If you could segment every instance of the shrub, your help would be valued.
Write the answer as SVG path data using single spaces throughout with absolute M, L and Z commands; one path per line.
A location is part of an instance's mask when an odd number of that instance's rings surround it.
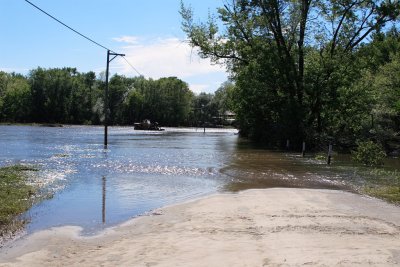
M 383 165 L 383 161 L 386 156 L 386 154 L 382 146 L 372 141 L 358 141 L 357 144 L 357 148 L 356 150 L 352 152 L 353 160 L 360 163 L 364 164 L 368 166 L 379 166 Z

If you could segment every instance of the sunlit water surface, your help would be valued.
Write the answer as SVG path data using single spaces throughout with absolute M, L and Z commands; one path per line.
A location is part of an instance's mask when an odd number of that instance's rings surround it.
M 135 131 L 130 127 L 111 127 L 109 131 L 109 145 L 106 150 L 103 145 L 103 127 L 67 126 L 60 128 L 20 126 L 0 126 L 0 166 L 15 164 L 27 164 L 39 167 L 35 182 L 45 192 L 51 192 L 53 197 L 36 204 L 26 215 L 30 221 L 27 227 L 28 233 L 56 226 L 75 225 L 83 227 L 85 234 L 90 234 L 163 206 L 180 202 L 217 192 L 234 191 L 253 188 L 286 187 L 348 189 L 348 180 L 354 182 L 355 176 L 347 172 L 338 170 L 310 158 L 302 158 L 297 154 L 276 152 L 254 147 L 239 139 L 236 130 L 207 129 L 205 135 L 202 129 L 188 129 L 168 128 L 162 132 Z

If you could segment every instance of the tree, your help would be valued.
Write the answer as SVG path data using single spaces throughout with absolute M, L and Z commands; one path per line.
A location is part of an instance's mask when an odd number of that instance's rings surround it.
M 189 111 L 190 111 L 190 105 L 193 94 L 189 89 L 189 87 L 187 83 L 175 77 L 171 77 L 167 78 L 162 78 L 157 81 L 158 86 L 159 90 L 159 100 L 160 114 L 158 114 L 158 121 L 163 123 L 165 125 L 173 126 L 177 126 L 187 123 Z
M 370 132 L 370 137 L 384 145 L 387 150 L 391 150 L 400 148 L 398 144 L 400 140 L 399 134 L 400 130 L 400 53 L 392 55 L 391 61 L 381 66 L 378 69 L 376 73 L 368 73 L 362 78 L 371 81 L 367 86 L 373 90 L 374 104 L 371 114 L 372 123 Z
M 141 122 L 144 118 L 142 117 L 143 109 L 144 99 L 143 95 L 139 92 L 140 91 L 135 89 L 130 91 L 129 91 L 128 95 L 125 100 L 123 104 L 124 119 L 123 124 L 127 124 L 132 125 L 136 122 Z
M 84 73 L 79 73 L 75 68 L 47 69 L 37 68 L 29 73 L 28 77 L 31 94 L 31 104 L 32 108 L 31 117 L 31 121 L 36 122 L 42 122 L 73 123 L 77 124 L 86 123 L 99 122 L 95 115 L 96 114 L 94 106 L 101 96 L 101 82 L 96 80 L 94 72 Z
M 122 120 L 122 116 L 120 107 L 125 100 L 128 94 L 130 87 L 130 81 L 126 77 L 118 75 L 114 75 L 110 80 L 109 87 L 109 100 L 108 98 L 109 104 L 110 113 L 109 122 L 111 124 L 120 124 Z
M 26 122 L 30 120 L 31 108 L 30 101 L 31 103 L 31 95 L 30 88 L 28 82 L 24 76 L 18 75 L 13 74 L 9 75 L 8 79 L 2 99 L 2 104 L 0 108 L 3 120 L 10 122 Z
M 0 71 L 0 110 L 2 111 L 3 103 L 3 101 L 7 86 L 8 78 L 9 75 L 6 73 L 2 71 Z M 3 113 L 4 112 L 0 112 L 0 120 L 4 120 L 4 116 Z
M 353 64 L 353 56 L 362 43 L 373 33 L 383 28 L 386 24 L 397 20 L 400 8 L 399 1 L 337 0 L 314 1 L 310 0 L 231 0 L 218 10 L 218 19 L 225 25 L 221 31 L 216 16 L 211 16 L 206 23 L 194 23 L 193 10 L 181 4 L 182 25 L 191 45 L 200 49 L 200 55 L 218 63 L 227 65 L 237 86 L 235 102 L 242 134 L 271 143 L 289 138 L 299 142 L 305 138 L 313 139 L 316 133 L 320 135 L 324 133 L 330 135 L 327 130 L 335 115 L 330 111 L 338 108 L 339 104 L 337 100 L 339 89 L 350 85 L 348 70 L 357 71 Z
M 223 114 L 228 111 L 232 111 L 235 110 L 234 104 L 233 101 L 233 96 L 235 89 L 235 85 L 230 81 L 226 81 L 228 82 L 225 82 L 218 88 L 214 94 L 214 96 L 212 102 L 217 106 L 218 112 L 219 114 Z

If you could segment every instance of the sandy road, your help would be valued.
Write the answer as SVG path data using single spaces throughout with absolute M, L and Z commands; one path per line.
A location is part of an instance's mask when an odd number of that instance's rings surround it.
M 378 200 L 340 191 L 299 189 L 279 189 L 251 190 L 236 194 L 221 194 L 194 201 L 157 210 L 153 216 L 143 216 L 108 230 L 95 237 L 79 237 L 79 227 L 64 227 L 40 232 L 15 242 L 12 247 L 0 250 L 0 266 L 400 266 L 400 208 Z

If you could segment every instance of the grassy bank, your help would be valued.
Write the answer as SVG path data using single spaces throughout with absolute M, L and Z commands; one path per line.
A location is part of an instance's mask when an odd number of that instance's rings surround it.
M 5 167 L 0 168 L 0 240 L 6 236 L 18 231 L 24 224 L 24 220 L 17 220 L 18 216 L 29 209 L 33 203 L 36 190 L 33 186 L 29 184 L 29 180 L 28 171 L 38 171 L 34 168 L 20 165 L 13 166 Z
M 398 164 L 392 160 L 398 160 L 398 159 L 387 158 L 384 166 L 367 166 L 364 164 L 358 163 L 353 161 L 350 155 L 342 154 L 335 154 L 333 157 L 333 163 L 329 168 L 342 177 L 343 181 L 346 186 L 359 193 L 382 199 L 386 201 L 400 205 L 400 173 Z M 311 156 L 316 160 L 318 160 L 320 164 L 326 164 L 326 152 L 322 152 Z
M 367 179 L 367 183 L 363 188 L 363 193 L 376 197 L 380 198 L 393 203 L 400 204 L 400 172 L 396 171 L 392 171 L 376 168 L 372 168 L 366 175 Z

